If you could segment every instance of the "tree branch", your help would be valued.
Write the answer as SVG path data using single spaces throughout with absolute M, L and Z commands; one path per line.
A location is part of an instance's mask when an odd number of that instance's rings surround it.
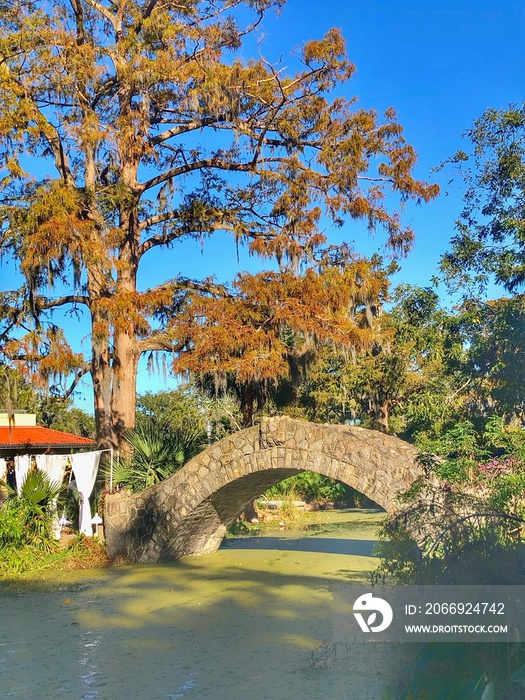
M 176 136 L 183 134 L 221 122 L 225 121 L 225 117 L 220 116 L 218 117 L 211 117 L 200 120 L 195 120 L 187 122 L 182 125 L 164 131 L 151 139 L 149 143 L 153 146 L 160 144 Z
M 179 218 L 180 214 L 179 210 L 171 210 L 171 211 L 151 216 L 141 222 L 138 226 L 138 231 L 143 231 L 152 226 Z
M 147 251 L 155 247 L 164 245 L 168 245 L 174 241 L 186 235 L 193 233 L 199 233 L 199 231 L 195 231 L 193 227 L 181 227 L 168 233 L 164 233 L 156 236 L 152 236 L 143 242 L 140 246 L 137 254 L 140 259 Z M 234 226 L 221 222 L 207 222 L 205 226 L 207 233 L 214 231 L 234 231 Z M 173 216 L 160 220 L 163 221 L 174 220 L 178 216 Z
M 96 0 L 85 0 L 88 5 L 93 9 L 97 11 L 110 22 L 115 32 L 119 31 L 118 30 L 117 23 L 117 17 L 115 16 Z
M 112 88 L 115 88 L 118 84 L 116 76 L 110 76 L 104 80 L 97 89 L 93 99 L 90 106 L 93 110 L 102 98 L 106 94 L 110 92 Z
M 72 188 L 76 186 L 62 142 L 57 129 L 48 122 L 49 128 L 53 129 L 54 135 L 52 136 L 47 136 L 42 129 L 41 135 L 48 141 L 53 153 L 55 162 L 55 166 L 66 184 Z
M 77 35 L 77 44 L 81 45 L 85 43 L 86 39 L 85 34 L 84 23 L 84 19 L 82 7 L 80 0 L 70 0 L 71 5 L 75 16 L 76 21 Z
M 145 293 L 152 294 L 160 293 L 168 289 L 175 291 L 188 290 L 197 291 L 201 293 L 208 294 L 225 298 L 231 296 L 227 289 L 224 285 L 216 283 L 210 280 L 198 281 L 182 277 L 176 278 L 149 289 Z
M 64 398 L 69 398 L 74 391 L 78 384 L 82 378 L 86 374 L 90 371 L 90 366 L 87 362 L 84 366 L 77 371 L 73 380 L 71 384 L 64 394 Z
M 146 352 L 166 352 L 177 353 L 182 351 L 187 343 L 182 343 L 174 340 L 168 332 L 160 333 L 155 334 L 138 342 L 136 347 L 139 353 L 143 354 Z
M 248 172 L 253 170 L 253 163 L 234 163 L 217 158 L 208 158 L 171 169 L 154 177 L 138 186 L 139 191 L 143 192 L 178 176 L 206 168 L 212 168 L 236 172 Z
M 56 307 L 70 304 L 74 305 L 81 304 L 89 306 L 89 297 L 81 295 L 65 295 L 54 299 L 45 299 L 39 298 L 37 305 L 39 309 L 48 310 Z

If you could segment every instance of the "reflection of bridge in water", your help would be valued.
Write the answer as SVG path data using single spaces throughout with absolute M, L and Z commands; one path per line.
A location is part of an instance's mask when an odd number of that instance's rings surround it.
M 228 529 L 248 503 L 279 481 L 305 470 L 314 471 L 338 480 L 356 489 L 387 510 L 392 511 L 397 493 L 407 488 L 421 472 L 415 462 L 416 448 L 400 439 L 375 431 L 339 425 L 321 425 L 282 417 L 265 419 L 258 425 L 236 433 L 210 446 L 167 480 L 134 495 L 121 492 L 106 497 L 105 532 L 108 553 L 113 557 L 121 555 L 133 561 L 151 562 L 216 551 Z

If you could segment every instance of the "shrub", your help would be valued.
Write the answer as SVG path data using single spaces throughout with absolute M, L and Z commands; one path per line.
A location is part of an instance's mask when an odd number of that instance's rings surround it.
M 113 482 L 134 492 L 147 488 L 167 478 L 181 467 L 203 448 L 206 443 L 206 436 L 199 427 L 174 429 L 165 424 L 150 419 L 144 421 L 134 430 L 129 432 L 126 437 L 131 450 L 130 457 L 114 465 Z M 106 481 L 109 476 L 106 469 Z

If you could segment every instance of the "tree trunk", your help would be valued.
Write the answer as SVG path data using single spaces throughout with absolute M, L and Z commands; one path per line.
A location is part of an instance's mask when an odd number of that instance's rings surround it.
M 94 352 L 94 360 L 97 355 L 103 358 L 104 371 L 97 379 L 99 390 L 95 392 L 95 410 L 98 441 L 102 448 L 113 448 L 124 454 L 130 450 L 124 437 L 127 431 L 134 428 L 135 423 L 137 370 L 140 355 L 137 346 L 134 299 L 138 266 L 137 247 L 141 237 L 136 228 L 136 216 L 137 200 L 122 208 L 119 213 L 119 222 L 123 238 L 119 249 L 116 288 L 112 295 L 115 303 L 107 309 L 105 304 L 101 304 L 100 321 L 97 325 L 97 302 L 92 306 L 94 339 L 97 329 L 101 329 L 98 352 Z M 122 180 L 131 193 L 136 182 L 137 165 L 131 158 L 123 159 Z M 105 301 L 108 295 L 107 282 L 104 277 L 93 289 L 99 300 Z
M 97 319 L 95 314 L 92 318 L 92 350 L 91 373 L 94 395 L 94 409 L 97 439 L 100 449 L 116 448 L 117 444 L 113 428 L 111 412 L 112 373 L 109 356 L 109 338 L 103 336 L 97 332 Z
M 255 397 L 255 388 L 252 382 L 242 385 L 240 392 L 240 398 L 243 426 L 245 428 L 251 427 L 253 424 Z M 246 505 L 242 514 L 242 519 L 247 522 L 259 522 L 259 513 L 257 509 L 257 505 L 256 500 L 254 500 Z
M 114 346 L 114 355 L 112 368 L 113 374 L 113 380 L 111 402 L 111 412 L 114 435 L 118 449 L 125 452 L 127 448 L 127 443 L 124 438 L 125 433 L 135 427 L 136 397 L 136 386 L 138 366 L 138 356 L 135 338 L 123 333 L 116 335 Z
M 93 318 L 91 376 L 93 382 L 95 418 L 98 444 L 101 449 L 114 449 L 124 453 L 127 449 L 127 444 L 124 438 L 126 431 L 133 428 L 135 424 L 136 394 L 136 384 L 138 365 L 138 357 L 135 338 L 123 332 L 118 333 L 114 336 L 110 352 L 111 338 L 106 321 L 94 314 Z
M 255 388 L 252 382 L 241 385 L 239 392 L 241 413 L 242 413 L 243 428 L 247 428 L 253 425 L 255 398 Z
M 389 402 L 385 401 L 381 402 L 377 397 L 374 403 L 374 421 L 376 425 L 378 430 L 387 433 L 389 432 Z
M 383 432 L 388 433 L 389 431 L 389 405 L 387 401 L 380 407 L 380 413 L 378 421 L 380 426 L 380 428 Z
M 385 433 L 389 433 L 389 416 L 390 402 L 386 399 L 382 399 L 378 393 L 373 393 L 368 395 L 368 413 L 373 419 L 373 428 Z
M 257 501 L 253 499 L 253 501 L 246 505 L 243 512 L 242 517 L 244 521 L 249 522 L 259 522 L 259 513 L 257 507 Z

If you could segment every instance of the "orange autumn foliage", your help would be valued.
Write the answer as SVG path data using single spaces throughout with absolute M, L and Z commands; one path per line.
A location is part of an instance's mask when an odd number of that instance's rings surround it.
M 400 216 L 406 201 L 426 202 L 437 196 L 437 187 L 414 177 L 416 158 L 392 109 L 383 114 L 359 108 L 349 86 L 355 71 L 339 29 L 304 44 L 289 60 L 289 69 L 280 65 L 281 46 L 271 56 L 248 59 L 249 43 L 268 12 L 279 9 L 284 0 L 243 0 L 227 3 L 122 0 L 117 3 L 88 0 L 36 0 L 30 3 L 3 3 L 0 22 L 0 250 L 22 275 L 22 288 L 0 294 L 0 361 L 20 365 L 47 381 L 70 380 L 65 390 L 70 393 L 84 374 L 91 375 L 98 437 L 102 446 L 124 446 L 123 434 L 134 424 L 136 380 L 139 360 L 144 353 L 167 352 L 175 357 L 177 371 L 233 373 L 240 380 L 283 376 L 288 349 L 281 333 L 290 327 L 303 344 L 332 342 L 347 348 L 369 343 L 372 327 L 361 322 L 368 302 L 361 298 L 357 258 L 349 270 L 314 267 L 331 226 L 358 225 L 357 234 L 378 231 L 389 254 L 402 255 L 410 248 L 415 234 Z M 229 235 L 256 256 L 278 262 L 283 275 L 242 276 L 227 292 L 214 281 L 188 279 L 184 240 L 205 240 L 218 232 Z M 65 335 L 54 335 L 53 309 L 84 312 L 90 326 L 84 353 L 75 352 Z M 155 250 L 164 252 L 149 290 L 141 286 L 143 263 Z M 368 298 L 381 295 L 381 282 Z M 312 268 L 302 276 L 296 272 L 306 265 Z
M 219 380 L 231 375 L 238 384 L 254 382 L 275 382 L 289 373 L 288 357 L 300 355 L 326 344 L 354 353 L 370 346 L 379 336 L 381 329 L 375 314 L 387 292 L 388 284 L 385 270 L 377 269 L 367 260 L 356 259 L 343 267 L 308 268 L 304 274 L 296 275 L 290 271 L 239 275 L 233 285 L 232 293 L 219 296 L 192 295 L 185 307 L 171 323 L 179 340 L 185 347 L 174 362 L 175 371 L 182 373 L 208 374 Z M 294 342 L 290 344 L 290 331 Z

